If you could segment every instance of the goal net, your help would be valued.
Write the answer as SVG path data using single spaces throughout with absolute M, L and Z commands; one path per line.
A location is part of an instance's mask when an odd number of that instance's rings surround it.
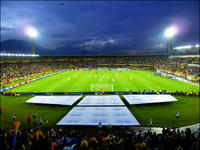
M 91 84 L 91 92 L 102 92 L 100 91 L 109 92 L 113 92 L 113 84 Z

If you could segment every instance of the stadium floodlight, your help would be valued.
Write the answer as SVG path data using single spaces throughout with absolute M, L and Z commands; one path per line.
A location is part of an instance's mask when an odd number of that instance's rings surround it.
M 26 31 L 27 35 L 31 37 L 32 38 L 36 38 L 37 36 L 37 30 L 31 27 L 27 28 Z
M 188 46 L 182 46 L 176 47 L 173 49 L 185 49 L 192 48 L 192 46 L 190 45 L 186 45 Z
M 35 49 L 34 42 L 34 38 L 36 38 L 38 34 L 36 29 L 32 28 L 33 27 L 28 27 L 26 30 L 26 34 L 30 37 L 32 38 L 32 53 L 35 54 Z
M 178 28 L 176 26 L 172 26 L 168 28 L 167 28 L 164 33 L 166 38 L 168 38 L 167 50 L 168 54 L 170 54 L 172 49 L 172 45 L 171 38 L 175 36 L 178 32 Z
M 172 26 L 168 28 L 164 31 L 166 32 L 164 33 L 167 38 L 170 38 L 176 35 L 178 31 L 178 28 L 176 26 Z
M 25 56 L 30 57 L 39 57 L 39 54 L 19 54 L 15 53 L 17 54 L 9 53 L 0 53 L 0 56 L 17 56 L 22 57 L 20 56 L 27 57 Z

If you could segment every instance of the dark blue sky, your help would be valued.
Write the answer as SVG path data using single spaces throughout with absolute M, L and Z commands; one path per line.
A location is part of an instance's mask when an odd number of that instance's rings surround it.
M 39 34 L 36 40 L 36 43 L 41 46 L 48 49 L 54 49 L 60 47 L 67 47 L 71 50 L 76 49 L 83 49 L 97 53 L 141 53 L 162 52 L 166 51 L 166 39 L 164 36 L 165 29 L 171 25 L 177 25 L 181 31 L 173 39 L 173 45 L 178 46 L 190 44 L 197 44 L 199 41 L 199 1 L 188 2 L 190 1 L 163 2 L 159 1 L 145 1 L 139 2 L 135 1 L 129 2 L 119 2 L 115 1 L 111 2 L 104 2 L 100 1 L 90 2 L 81 2 L 77 1 L 73 2 L 67 1 L 62 2 L 56 1 L 31 2 L 17 1 L 3 1 L 1 4 L 1 40 L 3 41 L 9 39 L 25 39 L 29 38 L 25 35 L 24 31 L 27 26 L 31 26 L 37 29 Z M 59 4 L 64 3 L 64 6 Z

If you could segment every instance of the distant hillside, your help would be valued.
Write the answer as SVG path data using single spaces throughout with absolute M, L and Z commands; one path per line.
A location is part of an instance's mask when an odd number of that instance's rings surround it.
M 31 41 L 21 40 L 9 39 L 11 40 L 7 40 L 0 43 L 1 51 L 1 53 L 32 53 L 32 45 Z M 64 54 L 84 54 L 84 52 L 83 50 L 79 48 L 69 47 L 60 47 L 53 49 L 46 49 L 42 47 L 39 45 L 35 44 L 35 53 L 40 54 L 45 54 L 43 55 L 49 54 L 47 55 Z
M 31 53 L 32 51 L 32 46 L 30 41 L 20 40 L 10 39 L 12 40 L 8 40 L 1 42 L 3 43 L 0 43 L 1 48 L 1 52 L 10 53 Z M 35 47 L 36 53 L 42 53 L 40 52 L 45 51 L 45 49 L 40 46 L 36 44 Z

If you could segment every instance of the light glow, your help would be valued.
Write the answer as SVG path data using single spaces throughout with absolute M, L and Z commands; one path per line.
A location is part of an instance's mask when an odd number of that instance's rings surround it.
M 198 44 L 196 45 L 195 46 L 195 47 L 199 47 L 199 44 Z
M 192 48 L 192 46 L 190 45 L 186 45 L 188 46 L 182 46 L 176 47 L 173 49 L 185 49 Z
M 176 26 L 172 26 L 168 28 L 164 31 L 166 32 L 164 33 L 167 38 L 170 38 L 174 36 L 178 33 L 178 28 Z
M 33 38 L 37 37 L 38 34 L 36 29 L 32 28 L 33 27 L 28 27 L 26 30 L 26 34 L 31 37 Z
M 37 54 L 18 54 L 4 53 L 0 53 L 0 56 L 10 56 L 23 57 L 39 57 L 39 55 Z

